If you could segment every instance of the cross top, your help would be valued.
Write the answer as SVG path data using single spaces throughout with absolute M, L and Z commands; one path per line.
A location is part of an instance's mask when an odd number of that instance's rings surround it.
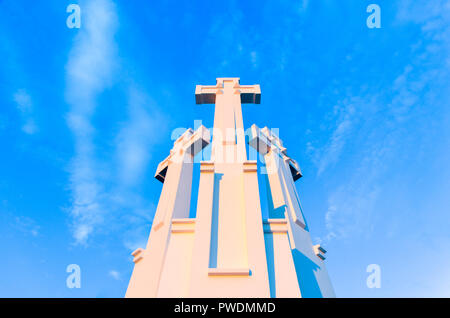
M 196 85 L 195 95 L 197 104 L 216 104 L 216 95 L 227 94 L 240 94 L 242 104 L 246 104 L 251 103 L 256 104 L 260 104 L 261 94 L 260 85 L 240 85 L 240 78 L 216 78 L 216 85 Z
M 196 85 L 195 95 L 197 104 L 215 104 L 214 127 L 211 158 L 216 158 L 226 151 L 230 153 L 238 151 L 237 161 L 243 161 L 246 157 L 245 140 L 241 104 L 260 104 L 261 96 L 260 85 L 240 85 L 240 78 L 216 78 L 216 85 Z

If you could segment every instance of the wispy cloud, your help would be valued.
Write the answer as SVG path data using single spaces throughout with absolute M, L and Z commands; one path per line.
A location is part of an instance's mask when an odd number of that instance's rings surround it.
M 74 219 L 74 236 L 77 243 L 85 243 L 96 224 L 102 221 L 104 208 L 101 204 L 102 196 L 102 186 L 98 180 L 93 141 L 94 128 L 91 122 L 92 116 L 95 111 L 97 95 L 112 82 L 114 69 L 116 48 L 114 38 L 117 27 L 117 18 L 114 5 L 111 1 L 103 0 L 97 0 L 86 3 L 83 15 L 84 25 L 74 43 L 67 66 L 67 84 L 66 95 L 71 108 L 67 118 L 68 124 L 75 137 L 75 156 L 71 165 L 71 186 L 73 197 L 73 205 L 71 209 L 71 213 Z
M 355 118 L 355 104 L 361 103 L 361 100 L 356 97 L 351 97 L 339 102 L 334 108 L 333 113 L 333 117 L 337 118 L 335 123 L 332 123 L 335 127 L 327 144 L 319 152 L 315 154 L 316 161 L 318 161 L 318 170 L 317 174 L 320 175 L 331 165 L 338 161 L 346 143 L 351 135 L 355 122 L 359 118 Z
M 155 111 L 155 103 L 146 95 L 134 87 L 130 87 L 129 92 L 128 111 L 129 117 L 128 121 L 124 124 L 117 137 L 117 153 L 120 177 L 121 183 L 129 186 L 134 185 L 138 182 L 141 181 L 151 154 L 150 150 L 152 145 L 157 141 L 159 135 L 159 131 L 164 128 L 164 120 L 162 120 L 162 115 Z
M 67 117 L 67 122 L 74 136 L 75 146 L 75 155 L 70 166 L 70 189 L 72 193 L 72 205 L 70 209 L 74 239 L 77 244 L 87 244 L 88 240 L 96 231 L 101 232 L 117 229 L 129 225 L 135 228 L 132 237 L 139 241 L 149 232 L 142 230 L 142 224 L 150 224 L 153 213 L 152 205 L 135 192 L 137 187 L 143 180 L 148 163 L 151 157 L 151 147 L 159 140 L 158 136 L 164 129 L 162 115 L 158 112 L 156 104 L 143 90 L 137 89 L 132 79 L 127 77 L 126 72 L 122 73 L 115 37 L 118 26 L 118 15 L 115 4 L 109 0 L 97 0 L 86 3 L 83 15 L 83 26 L 74 43 L 67 66 L 67 79 L 66 98 L 71 107 Z M 113 86 L 118 89 L 125 87 L 125 94 L 129 101 L 123 105 L 127 109 L 128 117 L 124 120 L 112 123 L 119 129 L 107 150 L 108 156 L 99 156 L 96 141 L 99 134 L 93 120 L 93 116 L 98 114 L 98 99 L 106 89 Z M 129 246 L 129 237 L 123 244 Z
M 108 273 L 108 275 L 114 279 L 119 281 L 120 279 L 121 281 L 121 276 L 119 272 L 115 270 L 110 270 Z
M 383 175 L 386 169 L 384 162 L 392 156 L 391 141 L 382 141 L 371 146 L 363 147 L 365 149 L 357 154 L 358 159 L 346 157 L 352 162 L 356 164 L 351 164 L 352 168 L 346 179 L 343 179 L 341 185 L 331 191 L 328 200 L 328 206 L 325 216 L 325 225 L 327 232 L 323 238 L 323 241 L 328 242 L 333 239 L 341 239 L 349 237 L 369 237 L 373 231 L 377 218 L 375 206 L 376 207 L 381 189 L 379 177 Z M 371 142 L 374 140 L 369 137 Z
M 299 12 L 302 13 L 308 9 L 309 4 L 309 0 L 300 0 L 298 6 L 299 6 L 298 9 Z
M 31 135 L 37 132 L 38 128 L 33 117 L 33 103 L 31 97 L 25 89 L 20 89 L 15 92 L 13 97 L 15 102 L 24 122 L 21 130 L 27 134 Z
M 378 93 L 367 93 L 344 99 L 351 100 L 364 105 L 363 110 L 359 107 L 351 108 L 341 107 L 329 117 L 335 120 L 335 124 L 325 145 L 316 147 L 310 143 L 310 152 L 317 161 L 319 175 L 332 166 L 343 163 L 340 157 L 344 155 L 347 163 L 351 162 L 351 170 L 342 184 L 331 192 L 328 199 L 328 208 L 325 214 L 325 221 L 327 233 L 323 238 L 326 242 L 332 239 L 369 235 L 376 225 L 376 206 L 379 201 L 383 179 L 394 160 L 402 160 L 405 147 L 413 147 L 416 154 L 420 153 L 420 138 L 416 138 L 410 146 L 407 141 L 410 134 L 409 125 L 414 124 L 415 130 L 429 133 L 429 126 L 438 125 L 439 118 L 428 118 L 430 112 L 448 112 L 445 107 L 436 107 L 436 105 L 447 105 L 450 100 L 449 87 L 450 20 L 449 16 L 450 4 L 445 1 L 402 1 L 397 16 L 397 23 L 415 23 L 420 26 L 423 36 L 410 48 L 412 59 L 405 59 L 403 70 L 390 82 L 386 83 Z M 358 144 L 352 149 L 348 143 Z M 352 102 L 343 104 L 351 105 Z
M 14 219 L 14 223 L 13 221 L 12 227 L 16 229 L 24 234 L 29 235 L 35 237 L 39 235 L 40 226 L 31 218 L 24 216 L 15 216 Z
M 370 236 L 374 222 L 374 207 L 379 195 L 379 188 L 375 185 L 366 185 L 361 188 L 349 188 L 350 184 L 346 184 L 332 193 L 328 200 L 328 208 L 325 215 L 325 225 L 328 232 L 324 238 L 325 242 L 335 238 L 343 239 L 341 238 L 360 236 Z
M 255 51 L 251 51 L 253 52 L 250 52 L 251 61 L 253 68 L 257 68 L 258 66 L 258 53 Z

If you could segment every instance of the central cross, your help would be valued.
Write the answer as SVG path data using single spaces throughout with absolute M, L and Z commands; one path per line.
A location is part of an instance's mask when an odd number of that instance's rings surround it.
M 214 125 L 211 158 L 213 161 L 219 153 L 223 154 L 223 151 L 232 151 L 237 150 L 238 154 L 238 160 L 242 161 L 246 159 L 245 139 L 241 104 L 246 103 L 260 104 L 261 94 L 260 85 L 240 85 L 240 78 L 216 78 L 216 85 L 197 85 L 195 93 L 197 104 L 215 104 Z

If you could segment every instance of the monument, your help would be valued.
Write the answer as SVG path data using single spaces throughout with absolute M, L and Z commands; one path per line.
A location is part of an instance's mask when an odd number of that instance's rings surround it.
M 324 262 L 326 250 L 319 245 L 313 245 L 294 182 L 303 176 L 299 166 L 288 154 L 280 138 L 271 130 L 266 127 L 260 130 L 255 124 L 245 131 L 243 125 L 242 104 L 252 103 L 259 104 L 261 99 L 260 85 L 240 85 L 240 78 L 217 78 L 216 85 L 208 86 L 196 85 L 195 96 L 197 104 L 215 104 L 214 126 L 210 145 L 210 131 L 203 126 L 195 130 L 187 129 L 175 142 L 169 156 L 159 164 L 155 176 L 163 185 L 162 190 L 146 248 L 140 248 L 132 253 L 135 265 L 125 297 L 335 297 Z M 204 154 L 206 147 L 210 147 L 210 158 L 195 165 L 197 158 Z M 194 168 L 200 169 L 198 186 L 193 186 Z M 197 204 L 192 215 L 191 199 L 196 199 Z M 262 212 L 261 201 L 265 199 L 266 213 Z

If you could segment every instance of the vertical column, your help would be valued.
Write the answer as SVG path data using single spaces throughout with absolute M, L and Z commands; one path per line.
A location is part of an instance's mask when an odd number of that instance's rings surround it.
M 279 163 L 280 167 L 279 167 L 281 175 L 283 179 L 283 185 L 285 190 L 286 198 L 286 204 L 288 205 L 291 219 L 294 222 L 302 228 L 305 229 L 306 225 L 298 198 L 293 179 L 292 175 L 290 171 L 289 164 L 288 162 L 289 158 L 281 158 Z
M 156 297 L 160 278 L 170 237 L 172 222 L 172 218 L 183 211 L 189 211 L 189 204 L 190 194 L 184 192 L 191 189 L 189 185 L 192 183 L 192 174 L 193 164 L 191 155 L 185 153 L 179 158 L 173 158 L 176 160 L 170 160 L 167 170 L 162 191 L 154 219 L 153 224 L 146 249 L 143 251 L 139 251 L 139 257 L 135 257 L 135 265 L 131 279 L 126 293 L 126 297 Z
M 223 126 L 223 119 L 222 113 L 224 112 L 223 107 L 223 103 L 217 103 L 223 93 L 220 93 L 221 86 L 219 86 L 219 90 L 215 93 L 216 97 L 216 101 L 214 113 L 214 121 L 212 141 L 211 152 L 211 161 L 214 162 L 217 160 L 223 160 L 223 148 L 222 143 L 223 145 L 224 132 L 222 128 Z
M 224 145 L 231 145 L 236 144 L 235 127 L 236 129 L 235 120 L 235 107 L 241 107 L 240 103 L 240 99 L 239 95 L 234 94 L 233 87 L 237 81 L 233 79 L 222 79 L 223 90 L 223 94 L 216 94 L 216 108 L 219 107 L 221 112 L 222 120 L 222 125 L 220 128 L 224 137 Z
M 208 294 L 208 272 L 211 253 L 211 238 L 212 216 L 215 184 L 214 162 L 202 161 L 200 169 L 200 177 L 198 195 L 198 201 L 194 243 L 192 259 L 192 268 L 189 297 L 206 297 Z
M 263 225 L 259 193 L 259 188 L 257 174 L 257 161 L 248 161 L 243 163 L 245 208 L 245 215 L 247 242 L 248 263 L 251 273 L 251 277 L 253 281 L 252 287 L 254 291 L 253 297 L 270 297 L 270 291 L 267 265 Z
M 234 94 L 236 99 L 235 104 L 235 111 L 234 109 L 235 117 L 236 130 L 237 150 L 237 158 L 238 162 L 244 162 L 247 158 L 245 140 L 245 135 L 243 121 L 241 101 L 240 95 L 241 95 L 239 89 L 236 89 Z
M 243 183 L 242 164 L 216 164 L 216 175 L 220 177 L 215 186 L 219 188 L 218 195 L 218 235 L 217 239 L 218 243 L 217 248 L 217 268 L 226 269 L 248 268 L 247 245 L 246 239 L 245 216 L 244 204 L 245 200 L 243 190 Z
M 215 115 L 214 128 L 213 147 L 211 160 L 217 163 L 226 162 L 242 162 L 246 160 L 245 139 L 243 125 L 241 103 L 241 94 L 239 88 L 239 80 L 235 78 L 231 79 L 222 79 L 218 80 L 217 89 L 215 100 Z
M 288 205 L 288 201 L 282 167 L 282 161 L 276 148 L 271 148 L 268 153 L 264 156 L 267 170 L 273 204 L 273 210 L 268 212 L 270 218 L 266 222 L 265 238 L 268 266 L 271 273 L 271 286 L 272 296 L 277 297 L 301 297 L 296 269 L 292 256 L 292 236 L 289 230 L 289 224 L 288 220 L 290 207 Z
M 289 165 L 290 158 L 280 152 L 276 149 L 271 149 L 265 157 L 268 166 L 269 180 L 275 208 L 279 208 L 285 205 L 285 213 L 286 231 L 289 239 L 284 235 L 278 234 L 273 231 L 271 235 L 266 235 L 269 240 L 266 239 L 266 247 L 268 242 L 272 244 L 274 253 L 275 281 L 275 293 L 277 297 L 333 297 L 334 293 L 324 263 L 314 252 L 312 241 L 309 232 L 305 230 L 306 227 L 291 171 Z M 284 271 L 279 270 L 282 267 Z
M 264 156 L 266 164 L 266 168 L 268 176 L 273 206 L 273 209 L 269 213 L 269 217 L 274 218 L 279 218 L 284 217 L 284 213 L 286 208 L 286 201 L 285 196 L 286 196 L 283 184 L 283 179 L 280 174 L 280 163 L 281 159 L 275 149 L 276 148 L 270 148 L 269 152 Z
M 277 148 L 272 148 L 265 156 L 266 163 L 271 191 L 275 213 L 280 216 L 284 213 L 281 207 L 285 206 L 291 219 L 298 225 L 305 229 L 306 226 L 297 196 L 297 194 L 290 171 L 289 164 L 285 158 L 279 152 Z

